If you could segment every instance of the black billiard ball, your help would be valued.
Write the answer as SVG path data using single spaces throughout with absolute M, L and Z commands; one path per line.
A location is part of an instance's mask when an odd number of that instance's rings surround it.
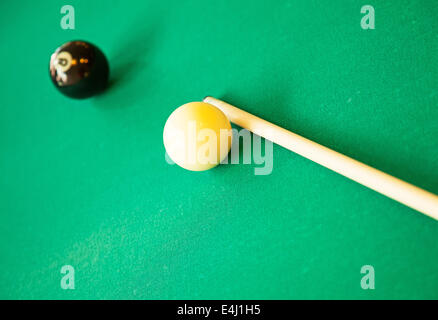
M 52 55 L 50 61 L 50 76 L 54 84 L 59 91 L 68 97 L 80 99 L 87 98 L 95 95 L 102 91 L 107 87 L 109 75 L 109 65 L 105 56 L 101 50 L 91 43 L 83 41 L 71 41 L 58 48 Z

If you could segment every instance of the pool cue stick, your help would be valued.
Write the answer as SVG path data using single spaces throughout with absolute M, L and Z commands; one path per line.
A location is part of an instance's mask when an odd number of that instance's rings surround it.
M 319 144 L 269 122 L 213 97 L 207 96 L 203 101 L 212 105 L 220 109 L 228 118 L 233 123 L 298 154 L 336 172 L 382 194 L 437 220 L 438 220 L 438 196 L 369 166 Z

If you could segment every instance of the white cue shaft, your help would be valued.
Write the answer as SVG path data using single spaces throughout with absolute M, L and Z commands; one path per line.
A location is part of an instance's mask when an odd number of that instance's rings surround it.
M 362 163 L 287 130 L 253 115 L 218 99 L 207 96 L 203 101 L 212 105 L 223 111 L 230 121 L 262 137 L 332 170 L 382 194 L 431 217 L 438 220 L 438 196 L 392 176 Z

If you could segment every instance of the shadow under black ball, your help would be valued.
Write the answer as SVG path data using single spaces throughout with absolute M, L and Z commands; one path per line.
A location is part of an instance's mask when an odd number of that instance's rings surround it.
M 79 99 L 89 98 L 103 91 L 108 86 L 109 72 L 109 66 L 108 61 L 102 51 L 91 43 L 83 41 L 71 41 L 58 48 L 52 55 L 50 61 L 50 76 L 55 86 L 60 92 L 69 97 Z

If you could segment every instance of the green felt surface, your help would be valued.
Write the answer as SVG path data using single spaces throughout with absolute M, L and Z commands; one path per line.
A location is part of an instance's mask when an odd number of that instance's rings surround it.
M 161 131 L 168 116 L 178 106 L 210 95 L 223 99 L 261 117 L 432 192 L 438 193 L 438 5 L 436 1 L 374 0 L 376 30 L 362 30 L 360 26 L 362 1 L 340 0 L 326 2 L 305 0 L 275 1 L 69 1 L 76 9 L 76 30 L 62 30 L 59 26 L 63 1 L 1 1 L 0 6 L 0 298 L 99 299 L 121 298 L 162 299 L 283 299 L 298 298 L 397 299 L 438 298 L 438 222 L 275 145 L 273 174 L 255 177 L 255 164 L 223 165 L 207 172 L 192 173 L 166 163 Z M 74 38 L 95 42 L 106 54 L 111 64 L 111 87 L 103 95 L 84 101 L 71 100 L 58 93 L 48 79 L 49 55 L 61 44 Z M 376 290 L 361 290 L 361 266 L 373 265 L 376 273 Z M 61 290 L 61 266 L 69 264 L 75 268 L 75 290 Z

